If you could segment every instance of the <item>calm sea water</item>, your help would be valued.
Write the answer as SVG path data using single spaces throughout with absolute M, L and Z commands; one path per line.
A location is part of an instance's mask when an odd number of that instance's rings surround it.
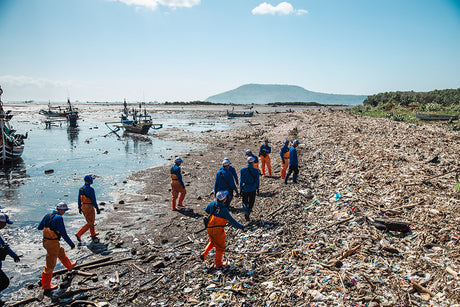
M 120 138 L 106 127 L 105 122 L 118 121 L 120 112 L 112 110 L 106 111 L 102 108 L 96 111 L 80 112 L 81 118 L 78 122 L 78 127 L 69 127 L 66 122 L 56 123 L 47 129 L 43 122 L 44 117 L 34 111 L 16 114 L 11 123 L 18 133 L 28 132 L 28 137 L 23 155 L 23 162 L 13 166 L 0 168 L 0 205 L 6 207 L 0 211 L 8 214 L 14 223 L 1 230 L 0 234 L 10 245 L 17 254 L 22 255 L 21 262 L 17 264 L 9 257 L 3 262 L 3 269 L 11 279 L 9 288 L 1 293 L 5 298 L 9 298 L 9 293 L 21 287 L 27 282 L 36 282 L 40 277 L 45 261 L 46 252 L 41 244 L 42 234 L 36 228 L 43 216 L 55 208 L 59 200 L 68 203 L 71 208 L 64 218 L 68 232 L 74 240 L 74 234 L 84 223 L 83 217 L 77 213 L 77 200 L 78 190 L 83 184 L 83 177 L 88 174 L 96 175 L 93 186 L 96 191 L 97 200 L 110 204 L 119 187 L 137 189 L 138 186 L 123 183 L 130 173 L 171 162 L 169 158 L 192 149 L 194 145 L 155 138 L 155 130 L 151 130 L 149 136 L 129 135 L 123 136 L 121 131 Z M 164 129 L 175 128 L 198 133 L 207 130 L 222 130 L 236 124 L 223 118 L 217 121 L 211 118 L 199 117 L 193 113 L 175 113 L 161 112 L 152 114 L 154 123 L 163 123 Z M 77 252 L 63 244 L 70 258 L 75 260 Z M 97 219 L 105 217 L 103 212 Z M 46 170 L 54 170 L 47 175 Z M 59 263 L 56 269 L 62 268 Z M 7 104 L 4 109 L 9 109 Z

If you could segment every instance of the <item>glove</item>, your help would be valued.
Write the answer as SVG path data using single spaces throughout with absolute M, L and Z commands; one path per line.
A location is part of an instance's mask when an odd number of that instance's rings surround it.
M 74 249 L 75 248 L 75 244 L 72 243 L 72 245 L 70 245 L 71 249 Z
M 79 214 L 82 214 L 82 211 L 80 207 L 79 210 Z
M 20 257 L 18 256 L 13 257 L 14 261 L 14 262 L 18 263 L 16 262 L 20 262 Z
M 98 208 L 96 208 L 96 213 L 99 214 L 100 214 L 100 209 Z

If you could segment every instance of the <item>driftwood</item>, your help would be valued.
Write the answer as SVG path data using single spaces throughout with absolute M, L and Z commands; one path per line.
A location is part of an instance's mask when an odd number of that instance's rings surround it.
M 148 287 L 144 288 L 140 288 L 134 292 L 128 295 L 127 298 L 128 301 L 131 301 L 136 298 L 139 293 L 152 289 L 155 285 L 157 283 L 163 278 L 164 278 L 165 274 L 162 274 L 162 275 L 155 279 L 156 278 L 153 278 L 147 281 L 140 285 L 140 287 L 141 287 L 151 282 L 153 284 Z
M 449 171 L 445 173 L 429 177 L 425 179 L 420 182 L 417 183 L 405 184 L 404 187 L 413 186 L 419 185 L 423 183 L 433 179 L 436 178 L 444 176 L 451 173 L 456 172 L 460 170 L 460 168 L 456 168 L 456 169 Z
M 315 231 L 315 234 L 322 231 L 334 226 L 344 223 L 345 223 L 353 219 L 355 217 L 353 216 L 351 217 L 350 217 L 346 219 L 339 221 L 338 221 L 327 226 Z
M 98 264 L 96 264 L 89 266 L 87 266 L 84 268 L 88 270 L 101 267 L 109 265 L 115 264 L 126 261 L 134 259 L 131 257 L 125 257 L 127 258 L 123 258 L 106 262 Z
M 377 229 L 389 231 L 396 231 L 406 233 L 410 231 L 410 228 L 408 223 L 401 221 L 386 219 L 385 219 L 378 218 L 374 219 L 374 225 Z
M 12 307 L 21 306 L 35 301 L 39 299 L 35 297 L 30 297 L 32 298 L 23 299 L 25 300 L 17 301 L 7 302 L 6 305 Z
M 422 293 L 426 293 L 433 297 L 435 296 L 435 294 L 426 288 L 421 285 L 416 281 L 415 280 L 411 280 L 411 283 L 414 289 L 419 292 Z
M 106 257 L 92 261 L 86 263 L 80 264 L 75 265 L 73 269 L 77 269 L 81 268 L 108 261 L 112 259 L 111 255 L 110 257 Z M 62 270 L 55 271 L 53 272 L 53 276 L 56 276 L 68 272 L 68 270 L 66 269 L 60 269 Z
M 86 276 L 94 276 L 98 275 L 96 273 L 92 273 L 86 272 L 80 270 L 76 270 L 75 272 L 77 275 Z
M 132 264 L 135 268 L 141 272 L 141 273 L 146 274 L 146 271 L 141 268 L 135 264 Z
M 97 303 L 91 301 L 83 300 L 77 300 L 73 302 L 69 305 L 71 306 L 84 305 L 82 304 L 87 305 L 98 306 Z

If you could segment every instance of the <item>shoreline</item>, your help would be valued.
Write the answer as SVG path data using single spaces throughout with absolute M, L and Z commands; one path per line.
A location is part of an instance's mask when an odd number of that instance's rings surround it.
M 236 304 L 246 303 L 259 305 L 280 300 L 294 304 L 311 302 L 351 304 L 369 302 L 398 302 L 393 298 L 407 291 L 407 282 L 400 288 L 394 287 L 395 275 L 386 275 L 387 261 L 394 262 L 401 268 L 395 273 L 407 280 L 406 272 L 418 267 L 438 280 L 441 272 L 418 262 L 428 255 L 458 248 L 456 238 L 460 233 L 457 224 L 444 225 L 444 232 L 451 234 L 451 238 L 443 241 L 432 234 L 425 224 L 440 226 L 448 211 L 450 221 L 460 221 L 460 213 L 448 208 L 460 205 L 459 195 L 449 187 L 453 176 L 437 177 L 435 186 L 415 185 L 402 189 L 405 184 L 421 182 L 425 178 L 458 165 L 452 146 L 460 141 L 458 134 L 439 127 L 409 125 L 384 119 L 360 118 L 341 111 L 325 109 L 255 116 L 246 126 L 221 132 L 207 131 L 197 136 L 206 147 L 193 150 L 183 155 L 182 173 L 187 189 L 186 206 L 193 211 L 172 212 L 170 207 L 169 164 L 132 173 L 127 179 L 144 182 L 144 187 L 136 194 L 122 194 L 114 203 L 114 211 L 102 225 L 101 242 L 111 243 L 113 258 L 132 257 L 127 263 L 96 270 L 99 279 L 95 281 L 79 276 L 73 276 L 72 285 L 82 288 L 98 285 L 113 294 L 92 290 L 84 291 L 89 300 L 106 301 L 115 306 L 121 306 L 133 301 L 140 305 L 154 302 L 158 305 L 227 303 Z M 197 233 L 202 227 L 201 217 L 205 206 L 213 199 L 212 189 L 216 172 L 223 158 L 229 157 L 237 171 L 245 165 L 244 152 L 250 148 L 256 154 L 265 136 L 271 140 L 273 178 L 261 178 L 261 195 L 256 198 L 251 229 L 244 233 L 227 228 L 228 253 L 224 256 L 232 264 L 228 271 L 212 271 L 212 256 L 204 263 L 197 259 L 207 240 L 206 232 Z M 300 140 L 299 157 L 301 166 L 298 185 L 283 185 L 279 177 L 279 148 L 286 137 Z M 411 224 L 412 236 L 391 236 L 375 228 L 365 217 L 375 218 L 382 215 L 405 220 Z M 458 303 L 455 290 L 438 284 L 434 289 L 433 280 L 424 286 L 443 295 L 430 298 L 411 294 L 413 301 L 441 304 L 441 299 L 450 304 Z M 335 270 L 327 264 L 358 244 L 362 247 L 357 252 L 342 259 L 343 267 Z M 232 214 L 239 222 L 244 220 L 241 210 L 241 199 L 234 198 Z M 18 291 L 18 297 L 38 296 L 39 288 Z M 439 260 L 458 272 L 459 267 L 449 255 Z M 110 282 L 115 273 L 130 271 L 117 282 Z M 369 265 L 366 259 L 375 255 L 382 260 L 375 265 Z M 441 164 L 426 163 L 434 154 L 438 154 Z M 382 246 L 399 250 L 400 257 L 384 251 Z M 158 279 L 157 284 L 140 286 L 151 278 Z M 412 278 L 421 283 L 425 282 L 422 276 L 412 274 Z M 438 247 L 430 251 L 423 249 L 428 243 Z M 373 288 L 363 279 L 363 275 L 370 279 Z M 335 192 L 341 194 L 339 200 L 334 199 Z M 39 304 L 49 302 L 46 296 Z M 134 264 L 141 268 L 145 274 L 135 268 Z M 432 140 L 431 135 L 442 141 Z

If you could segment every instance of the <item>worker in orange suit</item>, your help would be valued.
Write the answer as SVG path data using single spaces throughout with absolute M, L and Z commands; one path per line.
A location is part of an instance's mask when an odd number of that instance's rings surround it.
M 186 206 L 183 203 L 186 194 L 186 190 L 185 185 L 182 179 L 181 170 L 180 166 L 183 161 L 181 157 L 177 157 L 174 162 L 176 163 L 171 167 L 170 171 L 171 179 L 172 206 L 172 210 L 175 211 L 177 210 L 176 203 L 178 197 L 179 197 L 177 206 L 184 207 Z M 180 198 L 179 196 L 180 193 Z
M 205 210 L 210 216 L 207 229 L 209 240 L 204 252 L 200 255 L 200 259 L 204 261 L 209 253 L 214 247 L 216 248 L 215 259 L 215 267 L 218 268 L 227 265 L 227 262 L 223 262 L 223 257 L 226 247 L 226 234 L 224 228 L 228 221 L 234 228 L 241 229 L 244 231 L 245 227 L 235 220 L 231 215 L 225 203 L 228 195 L 228 191 L 220 191 L 216 193 L 216 200 L 209 203 L 205 209 Z
M 261 145 L 259 152 L 259 156 L 261 163 L 261 167 L 262 175 L 265 176 L 265 166 L 267 167 L 270 178 L 272 175 L 271 162 L 270 155 L 271 151 L 271 147 L 268 145 L 269 141 L 266 137 L 263 145 Z
M 56 210 L 44 216 L 42 220 L 38 226 L 38 230 L 43 230 L 43 246 L 47 251 L 45 268 L 42 274 L 42 289 L 47 290 L 53 290 L 58 287 L 55 285 L 51 285 L 51 281 L 56 263 L 58 258 L 65 267 L 70 271 L 71 271 L 78 261 L 71 262 L 67 256 L 64 249 L 59 242 L 61 237 L 68 243 L 71 249 L 75 249 L 75 245 L 67 234 L 62 215 L 63 216 L 69 209 L 66 203 L 61 202 L 57 204 Z
M 280 151 L 281 161 L 281 178 L 284 179 L 285 179 L 287 171 L 289 164 L 289 153 L 290 149 L 289 145 L 290 141 L 286 139 L 283 146 Z
M 78 201 L 78 205 L 79 213 L 84 215 L 87 223 L 76 233 L 76 237 L 79 242 L 81 242 L 81 236 L 89 229 L 92 240 L 97 240 L 97 236 L 99 233 L 95 231 L 95 211 L 100 215 L 100 210 L 97 203 L 94 190 L 91 186 L 95 178 L 90 175 L 86 175 L 84 178 L 84 186 L 80 188 L 79 192 Z

